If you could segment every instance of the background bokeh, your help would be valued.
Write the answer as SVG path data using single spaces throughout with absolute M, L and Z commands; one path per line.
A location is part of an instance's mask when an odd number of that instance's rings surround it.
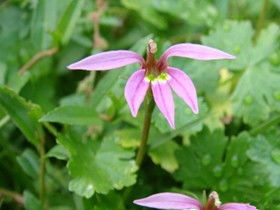
M 241 202 L 250 203 L 262 210 L 280 210 L 280 47 L 280 0 L 95 0 L 0 0 L 0 209 L 98 210 L 146 209 L 132 204 L 133 200 L 159 192 L 178 192 L 201 199 L 204 192 L 218 191 L 222 202 Z M 176 107 L 176 130 L 172 130 L 158 109 L 154 109 L 148 150 L 142 168 L 138 171 L 134 159 L 139 142 L 143 120 L 143 106 L 135 120 L 131 115 L 123 93 L 126 80 L 139 66 L 133 65 L 115 70 L 99 72 L 69 71 L 66 66 L 88 55 L 106 50 L 121 49 L 130 49 L 145 56 L 147 41 L 152 38 L 158 43 L 158 56 L 172 44 L 186 42 L 199 43 L 220 49 L 236 56 L 237 60 L 215 61 L 198 61 L 182 58 L 171 58 L 170 62 L 187 73 L 193 80 L 198 92 L 200 113 L 195 116 L 182 100 L 174 95 Z

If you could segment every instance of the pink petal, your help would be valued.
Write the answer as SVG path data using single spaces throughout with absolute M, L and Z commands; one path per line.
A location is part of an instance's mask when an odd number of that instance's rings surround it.
M 144 62 L 144 61 L 142 57 L 138 54 L 132 51 L 124 50 L 118 50 L 114 51 L 111 51 L 99 53 L 85 58 L 79 61 L 68 66 L 69 69 L 73 69 L 92 70 L 108 70 L 117 68 L 138 62 L 142 64 L 143 66 Z
M 257 208 L 248 204 L 234 203 L 229 203 L 221 205 L 218 209 L 221 210 L 257 210 Z
M 235 59 L 235 56 L 233 56 L 217 49 L 202 45 L 189 43 L 182 43 L 184 44 L 180 44 L 174 45 L 167 49 L 160 58 L 159 61 L 158 65 L 160 69 L 164 68 L 167 64 L 166 63 L 168 58 L 172 56 L 185 57 L 200 60 L 206 60 L 227 59 Z
M 172 93 L 167 81 L 157 80 L 152 82 L 152 90 L 154 99 L 156 104 L 164 116 L 165 116 L 169 123 L 171 128 L 175 129 L 174 118 L 174 103 Z
M 195 87 L 191 79 L 182 71 L 178 69 L 172 67 L 168 67 L 167 69 L 168 73 L 171 77 L 170 81 L 169 79 L 168 82 L 168 83 L 179 97 L 181 97 L 190 107 L 195 114 L 199 113 L 198 112 L 197 96 Z
M 141 69 L 132 74 L 128 80 L 126 84 L 125 91 L 125 97 L 130 108 L 131 112 L 134 117 L 136 117 L 138 110 L 144 99 L 149 86 L 149 82 L 144 81 L 145 75 L 145 70 L 143 69 Z
M 152 208 L 165 209 L 191 209 L 195 209 L 199 210 L 203 208 L 202 207 L 201 205 L 197 200 L 182 194 L 174 193 L 158 193 L 145 198 L 133 201 L 133 203 L 138 205 Z

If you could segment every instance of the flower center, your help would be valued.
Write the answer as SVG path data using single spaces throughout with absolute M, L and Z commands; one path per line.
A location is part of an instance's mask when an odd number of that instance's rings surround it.
M 204 209 L 205 210 L 218 210 L 221 204 L 221 201 L 219 199 L 218 193 L 214 191 L 211 193 L 210 193 L 206 206 Z
M 161 83 L 165 83 L 171 78 L 169 74 L 165 73 L 161 73 L 160 75 L 156 76 L 153 74 L 149 74 L 146 76 L 145 76 L 144 80 L 147 82 L 151 82 L 153 84 L 157 83 L 157 82 Z

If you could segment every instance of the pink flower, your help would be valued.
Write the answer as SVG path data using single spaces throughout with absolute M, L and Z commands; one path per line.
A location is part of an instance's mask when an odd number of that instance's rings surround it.
M 157 62 L 153 55 L 157 51 L 156 44 L 150 39 L 146 61 L 138 54 L 134 52 L 126 50 L 119 50 L 104 52 L 90 56 L 68 66 L 69 69 L 78 69 L 94 71 L 101 70 L 99 71 L 114 69 L 134 63 L 140 63 L 141 67 L 128 79 L 125 89 L 125 97 L 130 108 L 132 114 L 135 118 L 149 88 L 152 90 L 154 100 L 159 109 L 166 118 L 172 128 L 175 128 L 174 119 L 174 103 L 171 89 L 191 108 L 194 113 L 198 113 L 197 95 L 196 90 L 192 81 L 183 71 L 168 65 L 168 58 L 174 56 L 185 57 L 200 60 L 233 59 L 235 58 L 234 56 L 213 48 L 197 44 L 186 43 L 174 45 L 167 49 L 161 56 Z
M 221 205 L 218 195 L 216 192 L 212 192 L 209 196 L 209 198 L 206 204 L 202 205 L 199 201 L 195 199 L 185 195 L 176 193 L 171 193 L 165 192 L 167 193 L 161 193 L 155 194 L 145 198 L 133 201 L 133 203 L 142 206 L 159 209 L 167 209 L 194 210 L 257 210 L 256 207 L 252 206 L 248 204 L 236 203 L 229 203 Z

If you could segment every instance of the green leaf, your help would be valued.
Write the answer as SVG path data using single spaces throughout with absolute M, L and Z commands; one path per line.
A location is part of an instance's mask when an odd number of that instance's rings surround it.
M 223 67 L 224 63 L 220 61 L 214 62 L 216 61 L 206 61 L 188 60 L 184 58 L 181 58 L 173 57 L 169 59 L 171 64 L 170 66 L 173 66 L 178 68 L 182 70 L 188 75 L 189 75 L 198 91 L 203 91 L 207 93 L 213 92 L 216 88 L 217 88 L 220 77 L 219 72 L 219 70 Z
M 70 39 L 75 30 L 75 26 L 77 22 L 80 17 L 85 1 L 86 0 L 72 0 L 64 12 L 62 16 L 59 20 L 57 27 L 56 32 L 62 44 L 66 44 Z
M 39 158 L 37 154 L 32 150 L 28 149 L 26 149 L 21 155 L 17 157 L 17 161 L 25 173 L 34 179 L 36 179 L 38 178 L 39 166 Z
M 112 84 L 118 80 L 119 79 L 120 71 L 122 70 L 116 70 L 106 73 L 106 74 L 99 82 L 97 85 L 93 94 L 92 101 L 92 106 L 95 107 L 99 105 L 106 96 L 112 87 Z
M 23 22 L 22 21 L 22 14 L 20 9 L 14 6 L 9 6 L 11 7 L 2 7 L 0 13 L 0 24 L 1 32 L 0 41 L 1 45 L 0 58 L 1 62 L 10 63 L 17 62 L 18 57 L 14 55 L 18 54 L 18 48 L 20 44 L 19 35 L 21 31 L 22 27 L 21 26 Z
M 126 150 L 117 145 L 113 137 L 106 138 L 101 142 L 97 140 L 81 138 L 83 134 L 78 134 L 70 130 L 68 135 L 60 136 L 57 141 L 66 148 L 70 154 L 70 160 L 68 163 L 68 169 L 70 173 L 74 178 L 69 185 L 69 189 L 81 196 L 90 197 L 96 192 L 99 193 L 106 194 L 113 189 L 121 189 L 126 186 L 129 186 L 135 183 L 136 179 L 136 175 L 133 173 L 137 170 L 134 159 L 132 160 L 134 153 Z
M 199 100 L 199 109 L 200 111 L 198 115 L 194 114 L 185 102 L 180 98 L 177 95 L 173 94 L 174 98 L 175 110 L 175 123 L 176 129 L 180 129 L 184 127 L 190 123 L 193 122 L 206 115 L 207 109 L 207 107 L 205 103 L 201 100 Z M 152 122 L 160 131 L 160 132 L 165 133 L 173 131 L 173 130 L 168 123 L 166 119 L 163 115 L 158 109 L 157 107 L 156 107 L 153 113 Z M 193 132 L 194 131 L 198 131 L 202 129 L 202 123 L 200 122 L 201 123 L 196 123 L 194 127 L 192 127 Z
M 93 202 L 94 204 L 93 210 L 113 210 L 111 209 L 118 210 L 124 210 L 125 208 L 123 201 L 123 198 L 115 192 L 111 192 L 107 195 L 96 195 Z
M 186 73 L 190 76 L 194 83 L 196 88 L 201 91 L 208 93 L 212 92 L 218 87 L 218 83 L 220 78 L 219 71 L 221 69 L 222 63 L 218 62 L 208 61 L 205 62 L 201 61 L 192 61 L 188 66 L 188 64 L 183 68 L 181 69 L 186 69 Z
M 99 119 L 99 115 L 93 107 L 77 106 L 72 106 L 68 105 L 70 106 L 65 106 L 59 107 L 49 112 L 45 115 L 38 121 L 43 122 L 54 122 L 71 125 L 101 125 L 102 121 Z
M 120 144 L 122 147 L 127 148 L 135 148 L 139 146 L 140 144 L 141 134 L 138 129 L 132 128 L 128 129 L 125 129 L 117 130 L 114 135 L 116 136 L 116 142 Z
M 184 189 L 191 190 L 197 190 L 201 191 L 207 189 L 210 191 L 215 190 L 220 192 L 221 200 L 224 202 L 254 202 L 265 201 L 264 196 L 264 187 L 266 182 L 266 178 L 263 170 L 260 170 L 260 166 L 250 161 L 247 156 L 252 140 L 248 133 L 242 133 L 238 136 L 232 138 L 229 142 L 221 129 L 211 132 L 207 129 L 205 129 L 196 135 L 191 137 L 190 145 L 186 146 L 177 150 L 176 157 L 179 163 L 179 169 L 174 174 L 175 179 L 183 182 Z M 237 196 L 241 193 L 245 193 L 237 200 L 236 194 Z
M 213 24 L 214 20 L 218 14 L 217 9 L 213 6 L 207 1 L 199 0 L 190 0 L 186 1 L 176 0 L 168 1 L 170 0 L 152 0 L 153 4 L 152 4 L 155 9 L 161 12 L 164 12 L 176 17 L 182 19 L 188 23 L 195 25 L 200 25 L 204 24 L 211 25 Z
M 0 85 L 4 85 L 5 83 L 7 73 L 7 69 L 5 64 L 0 62 Z
M 253 45 L 252 40 L 254 31 L 250 22 L 246 21 L 241 22 L 233 21 L 226 21 L 223 26 L 219 26 L 213 31 L 211 31 L 209 35 L 202 38 L 202 43 L 209 46 L 216 48 L 236 56 L 237 59 L 229 61 L 216 61 L 223 66 L 230 68 L 230 69 L 239 70 L 247 67 L 254 58 L 252 56 L 252 51 Z
M 24 191 L 24 205 L 26 210 L 42 210 L 44 209 L 38 198 L 33 195 L 33 194 L 28 191 Z
M 34 8 L 31 26 L 31 38 L 35 48 L 38 49 L 45 49 L 49 47 L 50 47 L 51 41 L 51 36 L 47 33 L 49 32 L 54 29 L 54 28 L 56 21 L 56 0 L 41 0 L 36 4 L 36 8 Z
M 70 95 L 66 96 L 61 99 L 59 104 L 61 105 L 59 106 L 64 106 L 73 105 L 82 106 L 86 104 L 86 96 L 84 94 L 78 93 L 77 93 Z
M 173 141 L 171 140 L 155 148 L 150 150 L 149 151 L 148 153 L 152 160 L 155 164 L 159 164 L 162 168 L 171 173 L 172 173 L 178 168 L 178 164 L 177 160 L 175 156 L 175 152 L 178 148 L 179 150 L 179 145 Z
M 10 116 L 14 123 L 15 123 L 25 136 L 32 144 L 37 145 L 42 134 L 42 128 L 40 124 L 38 122 L 39 117 L 41 117 L 41 110 L 39 106 L 26 101 L 26 100 L 18 95 L 13 91 L 4 86 L 0 87 L 0 107 Z
M 223 199 L 228 202 L 233 201 L 237 202 L 236 195 L 246 192 L 243 196 L 238 199 L 238 202 L 248 202 L 252 203 L 255 202 L 264 203 L 266 199 L 263 195 L 271 190 L 266 187 L 266 182 L 267 178 L 264 171 L 260 169 L 260 165 L 256 164 L 249 160 L 247 154 L 254 139 L 246 132 L 241 133 L 236 137 L 232 137 L 227 148 L 225 156 L 224 164 L 221 171 L 216 170 L 214 174 L 218 177 L 216 189 L 220 189 L 220 191 L 223 191 Z M 218 173 L 221 176 L 217 176 Z M 261 206 L 257 206 L 261 208 Z
M 152 7 L 152 1 L 150 0 L 144 0 L 140 1 L 136 0 L 121 0 L 122 4 L 126 7 L 130 9 L 132 9 L 136 11 L 141 15 L 143 19 L 152 24 L 156 27 L 160 29 L 164 29 L 168 27 L 167 26 L 165 19 L 155 11 Z
M 261 164 L 261 166 L 262 170 L 266 173 L 269 178 L 270 184 L 275 187 L 279 188 L 280 184 L 280 132 L 275 129 L 273 130 L 268 132 L 267 131 L 265 135 L 260 135 L 251 143 L 251 147 L 248 153 L 249 158 Z
M 212 188 L 217 178 L 215 175 L 213 177 L 214 170 L 220 167 L 224 151 L 227 142 L 227 138 L 224 135 L 222 130 L 216 130 L 212 133 L 207 129 L 204 128 L 201 132 L 194 136 L 190 138 L 191 141 L 189 146 L 185 146 L 179 149 L 176 155 L 177 159 L 178 159 L 180 168 L 176 171 L 174 175 L 177 180 L 183 181 L 185 188 L 192 188 L 205 189 Z
M 70 156 L 70 154 L 68 152 L 63 146 L 59 145 L 55 145 L 46 155 L 48 157 L 52 157 L 62 160 L 68 160 Z
M 268 63 L 263 63 L 253 67 L 249 67 L 242 76 L 232 96 L 233 110 L 235 115 L 243 118 L 245 122 L 251 125 L 255 125 L 263 120 L 268 119 L 270 113 L 277 110 L 280 110 L 280 102 L 279 104 L 280 96 L 279 88 L 280 74 L 273 71 L 273 67 Z
M 251 125 L 254 125 L 268 118 L 270 113 L 280 110 L 279 102 L 280 98 L 279 85 L 280 73 L 274 70 L 274 67 L 270 65 L 270 63 L 266 61 L 275 51 L 279 45 L 278 43 L 278 39 L 280 35 L 280 27 L 272 23 L 267 29 L 263 30 L 252 52 L 252 57 L 247 68 L 241 77 L 232 96 L 234 114 L 238 116 L 243 118 L 245 122 Z
M 31 74 L 29 72 L 25 72 L 23 75 L 19 75 L 18 72 L 12 72 L 14 73 L 10 73 L 10 74 L 7 81 L 7 86 L 13 90 L 17 93 L 19 93 L 21 90 L 27 83 L 30 79 L 31 78 Z
M 271 23 L 266 29 L 262 30 L 260 35 L 258 39 L 257 40 L 256 45 L 254 48 L 252 58 L 252 65 L 256 65 L 257 64 L 265 59 L 269 58 L 278 48 L 279 50 L 279 40 L 278 42 L 280 35 L 280 28 L 278 25 Z

